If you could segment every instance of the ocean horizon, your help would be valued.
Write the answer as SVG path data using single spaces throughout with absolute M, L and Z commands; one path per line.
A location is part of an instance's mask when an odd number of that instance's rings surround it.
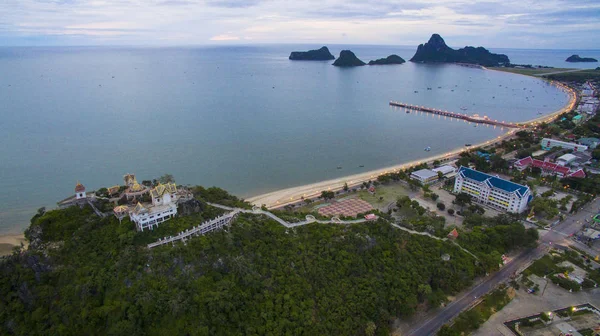
M 90 190 L 121 184 L 124 173 L 135 173 L 139 180 L 156 178 L 166 173 L 174 175 L 177 183 L 218 186 L 244 197 L 390 166 L 446 152 L 466 143 L 476 143 L 497 137 L 507 131 L 496 127 L 478 127 L 462 122 L 444 120 L 427 114 L 407 113 L 389 107 L 390 100 L 482 115 L 505 121 L 523 121 L 561 109 L 569 99 L 565 93 L 541 79 L 446 64 L 406 64 L 342 69 L 331 66 L 331 62 L 289 61 L 289 52 L 317 48 L 321 45 L 287 44 L 262 44 L 253 46 L 149 47 L 0 47 L 1 140 L 0 187 L 5 191 L 0 197 L 0 233 L 21 233 L 38 207 L 55 207 L 56 202 L 72 194 L 76 182 L 81 182 Z M 600 50 L 489 49 L 494 52 L 507 54 L 513 63 L 566 67 L 596 67 L 596 63 L 568 63 L 563 60 L 572 54 L 600 58 Z M 350 49 L 365 62 L 395 54 L 409 60 L 417 46 L 329 45 L 330 50 L 336 57 L 341 49 Z

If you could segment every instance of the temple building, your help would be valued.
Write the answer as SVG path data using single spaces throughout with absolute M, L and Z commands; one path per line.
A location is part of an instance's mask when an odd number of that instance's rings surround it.
M 60 208 L 66 208 L 75 205 L 81 206 L 87 203 L 89 197 L 93 201 L 95 198 L 93 193 L 89 195 L 86 193 L 86 189 L 84 185 L 79 182 L 75 186 L 73 195 L 57 203 Z
M 176 184 L 172 183 L 158 185 L 150 191 L 150 195 L 152 198 L 152 205 L 145 206 L 141 203 L 138 203 L 134 209 L 130 210 L 129 215 L 132 221 L 135 221 L 138 231 L 144 231 L 144 229 L 152 229 L 167 220 L 174 217 L 177 213 L 177 207 L 176 203 L 178 199 Z
M 75 197 L 77 200 L 86 198 L 86 194 L 85 187 L 80 183 L 78 181 L 75 187 Z

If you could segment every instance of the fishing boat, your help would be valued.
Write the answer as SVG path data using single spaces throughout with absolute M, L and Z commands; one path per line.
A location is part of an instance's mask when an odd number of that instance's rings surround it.
M 431 146 L 430 148 L 429 146 L 425 148 L 424 151 L 430 151 L 431 150 Z
M 469 143 L 468 143 L 464 145 L 467 147 L 469 147 L 473 145 Z

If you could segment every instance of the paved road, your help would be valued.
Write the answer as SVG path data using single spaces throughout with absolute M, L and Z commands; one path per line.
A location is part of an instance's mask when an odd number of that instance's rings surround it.
M 569 217 L 564 221 L 556 225 L 552 230 L 547 232 L 541 236 L 538 248 L 528 250 L 521 253 L 510 262 L 497 272 L 485 278 L 478 284 L 468 290 L 460 296 L 453 302 L 445 307 L 430 313 L 428 317 L 421 321 L 410 330 L 406 335 L 413 336 L 426 336 L 433 335 L 443 325 L 455 317 L 461 312 L 477 302 L 478 298 L 484 295 L 501 283 L 509 279 L 510 275 L 517 271 L 520 271 L 531 262 L 543 256 L 552 244 L 571 245 L 581 248 L 579 245 L 583 245 L 587 250 L 592 250 L 582 244 L 578 244 L 567 237 L 571 234 L 579 230 L 586 218 L 599 209 L 600 203 L 600 199 L 595 199 L 577 213 Z

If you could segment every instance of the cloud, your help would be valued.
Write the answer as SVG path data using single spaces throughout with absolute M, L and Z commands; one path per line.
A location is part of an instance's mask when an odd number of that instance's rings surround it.
M 0 45 L 13 45 L 17 40 L 25 44 L 43 44 L 45 38 L 55 44 L 61 44 L 61 36 L 65 36 L 63 44 L 72 44 L 74 34 L 85 44 L 199 44 L 218 41 L 236 43 L 292 43 L 405 44 L 416 45 L 426 41 L 432 33 L 440 33 L 452 46 L 479 45 L 494 47 L 515 47 L 600 48 L 600 41 L 596 38 L 600 32 L 600 3 L 596 0 L 376 0 L 308 0 L 300 1 L 278 0 L 0 0 Z
M 222 35 L 217 35 L 210 38 L 209 40 L 212 41 L 236 41 L 241 39 L 237 36 L 230 35 L 226 34 L 220 34 Z

